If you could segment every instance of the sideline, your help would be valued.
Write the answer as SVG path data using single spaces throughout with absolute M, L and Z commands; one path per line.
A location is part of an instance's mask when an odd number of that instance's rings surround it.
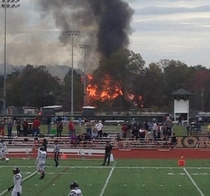
M 202 196 L 204 196 L 203 192 L 202 192 L 198 186 L 193 179 L 186 169 L 187 168 L 183 168 L 183 169 L 193 184 L 200 194 Z
M 116 170 L 117 168 L 124 169 L 129 169 L 127 168 L 132 169 L 178 169 L 179 171 L 180 167 L 179 166 L 173 167 L 162 167 L 158 166 L 158 167 L 153 166 L 149 167 L 145 166 L 117 166 L 117 167 L 115 166 Z M 88 169 L 86 168 L 93 169 L 103 169 L 112 168 L 112 166 L 108 166 L 104 167 L 100 166 L 87 166 L 89 165 L 85 166 L 86 165 L 82 166 L 67 166 L 63 165 L 65 166 L 59 166 L 59 168 L 64 168 L 68 167 L 74 169 L 72 168 Z M 207 170 L 205 169 L 210 170 L 210 167 L 184 167 L 187 169 L 198 169 L 198 170 L 202 169 Z M 10 168 L 14 168 L 14 166 L 10 165 L 5 165 L 1 166 L 0 164 L 0 170 L 5 167 Z M 38 166 L 33 166 L 29 165 L 31 166 L 27 165 L 29 166 L 21 166 L 21 168 L 35 168 Z M 54 168 L 54 166 L 47 166 L 47 168 Z
M 35 175 L 36 173 L 37 175 L 37 171 L 34 172 L 28 176 L 24 178 L 22 182 L 24 182 Z M 6 190 L 4 190 L 1 194 L 0 192 L 0 196 L 2 196 L 6 193 L 9 192 L 7 188 Z M 14 166 L 13 165 L 13 167 L 14 167 Z
M 110 179 L 113 172 L 115 168 L 115 166 L 117 162 L 115 162 L 114 165 L 113 165 L 108 177 L 101 192 L 100 195 L 101 196 L 103 196 L 105 190 Z

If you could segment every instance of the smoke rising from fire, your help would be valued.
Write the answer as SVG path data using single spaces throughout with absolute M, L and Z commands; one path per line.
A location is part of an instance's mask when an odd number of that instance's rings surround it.
M 80 30 L 81 34 L 80 39 L 84 42 L 92 44 L 90 45 L 95 45 L 97 52 L 103 55 L 108 56 L 112 53 L 122 48 L 128 47 L 129 43 L 129 38 L 128 36 L 131 31 L 130 25 L 132 17 L 134 11 L 130 7 L 128 3 L 122 0 L 53 0 L 37 0 L 37 1 L 41 7 L 41 11 L 44 17 L 52 13 L 57 29 L 58 27 L 62 32 L 59 38 L 60 42 L 67 46 L 69 38 L 63 32 L 70 30 Z

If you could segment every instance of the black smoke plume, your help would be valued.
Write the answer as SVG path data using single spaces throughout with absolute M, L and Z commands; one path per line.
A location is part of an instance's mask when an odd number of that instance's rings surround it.
M 52 14 L 55 21 L 56 26 L 63 32 L 70 30 L 80 30 L 82 35 L 86 34 L 89 43 L 96 43 L 97 51 L 101 54 L 108 56 L 112 53 L 122 48 L 128 47 L 129 43 L 129 38 L 128 36 L 131 31 L 130 25 L 132 17 L 134 13 L 133 9 L 131 9 L 128 3 L 122 0 L 37 0 L 41 8 L 40 10 L 43 15 L 47 15 Z M 59 38 L 62 43 L 66 45 L 68 43 L 66 39 L 70 39 L 62 32 Z

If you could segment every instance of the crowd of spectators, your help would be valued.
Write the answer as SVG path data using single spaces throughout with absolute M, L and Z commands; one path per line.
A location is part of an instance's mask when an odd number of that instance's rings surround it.
M 161 142 L 169 143 L 173 143 L 173 146 L 177 145 L 176 144 L 176 137 L 174 133 L 173 132 L 173 122 L 168 116 L 164 122 L 157 122 L 154 118 L 151 123 L 146 120 L 143 122 L 138 122 L 134 121 L 132 122 L 127 121 L 122 124 L 121 129 L 121 138 L 119 134 L 117 139 L 118 141 L 127 139 L 130 140 L 138 140 L 142 142 L 148 143 L 150 142 L 154 143 Z
M 164 122 L 158 122 L 154 118 L 150 123 L 146 120 L 143 122 L 138 122 L 134 120 L 128 121 L 123 122 L 125 123 L 120 124 L 121 126 L 120 131 L 116 137 L 116 141 L 129 140 L 136 140 L 147 143 L 150 142 L 157 142 L 159 141 L 172 142 L 175 147 L 176 143 L 176 137 L 173 133 L 173 123 L 171 119 L 167 117 Z M 52 124 L 55 129 L 54 136 L 61 139 L 62 137 L 64 125 L 67 126 L 69 139 L 69 143 L 73 146 L 76 146 L 82 143 L 83 145 L 89 144 L 96 139 L 102 139 L 107 138 L 108 134 L 104 132 L 104 121 L 94 120 L 96 121 L 91 121 L 88 119 L 80 120 L 79 119 L 77 123 L 80 127 L 83 123 L 84 127 L 83 132 L 81 133 L 76 132 L 75 127 L 75 122 L 73 117 L 68 120 L 60 117 L 56 117 L 52 118 L 49 115 L 46 119 L 45 125 L 47 123 L 47 134 L 49 135 L 51 134 Z M 37 137 L 40 133 L 40 128 L 41 122 L 38 118 L 34 118 L 29 124 L 25 118 L 22 122 L 20 119 L 8 119 L 7 126 L 7 131 L 8 137 L 11 137 L 14 126 L 16 127 L 17 135 L 18 136 L 22 135 L 26 137 L 30 134 L 34 137 Z M 31 133 L 28 132 L 29 128 Z

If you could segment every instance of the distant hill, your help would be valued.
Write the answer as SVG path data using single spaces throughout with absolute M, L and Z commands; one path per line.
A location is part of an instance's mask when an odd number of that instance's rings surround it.
M 58 76 L 62 81 L 68 72 L 69 72 L 70 68 L 69 66 L 64 65 L 60 66 L 62 65 L 50 65 L 46 66 L 46 68 L 52 76 Z M 19 70 L 20 71 L 22 71 L 25 67 L 25 65 L 16 66 L 8 64 L 7 67 L 7 74 L 9 74 Z M 0 68 L 0 75 L 3 75 L 4 73 L 4 67 L 1 63 Z M 82 74 L 82 71 L 80 69 L 76 69 L 76 70 L 78 73 Z

